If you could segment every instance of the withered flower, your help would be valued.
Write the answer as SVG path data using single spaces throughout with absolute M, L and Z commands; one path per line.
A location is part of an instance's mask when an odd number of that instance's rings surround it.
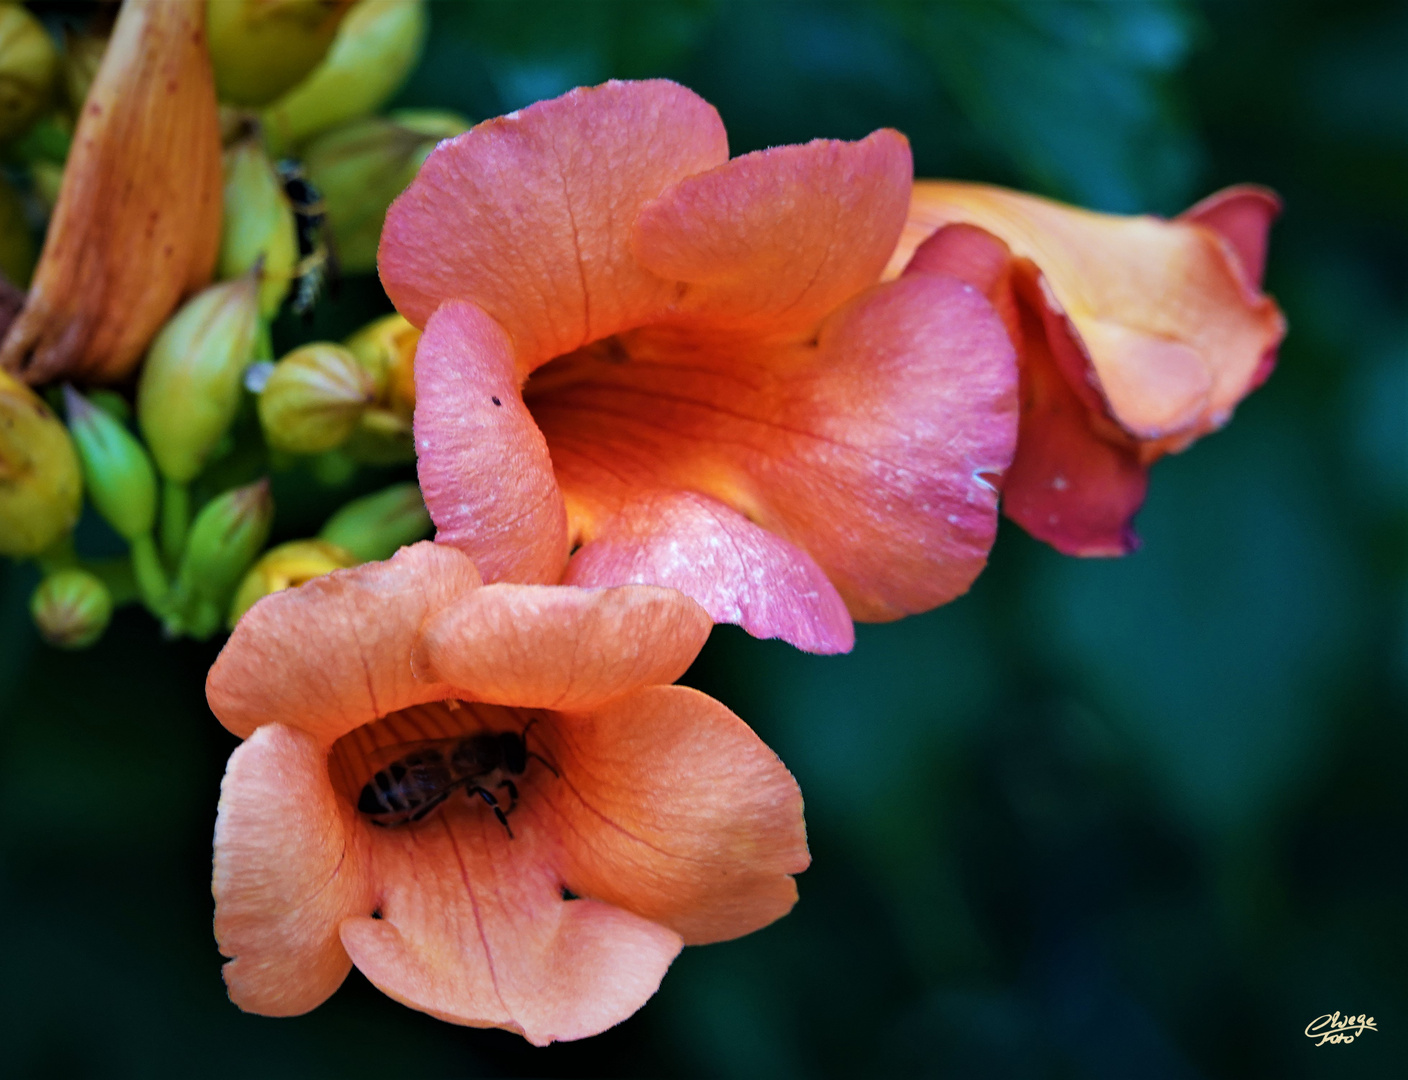
M 60 378 L 113 382 L 133 370 L 147 344 L 182 297 L 204 285 L 212 274 L 220 237 L 222 172 L 216 103 L 204 29 L 204 5 L 153 0 L 125 0 L 101 66 L 85 100 L 44 247 L 26 303 L 0 346 L 0 365 L 34 383 Z

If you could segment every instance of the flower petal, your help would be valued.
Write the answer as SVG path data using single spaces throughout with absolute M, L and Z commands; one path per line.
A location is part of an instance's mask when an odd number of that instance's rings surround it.
M 498 584 L 480 588 L 426 622 L 415 655 L 416 672 L 426 679 L 452 684 L 460 698 L 519 707 L 577 710 L 590 709 L 643 686 L 672 683 L 685 672 L 703 645 L 713 625 L 708 614 L 686 596 L 671 589 L 640 585 L 601 590 L 565 587 Z
M 402 549 L 391 560 L 340 570 L 262 599 L 243 616 L 207 676 L 207 697 L 212 710 L 226 728 L 243 737 L 274 718 L 307 732 L 326 745 L 352 729 L 398 708 L 451 696 L 449 687 L 419 681 L 412 675 L 410 657 L 417 630 L 425 618 L 481 584 L 471 560 L 451 547 L 424 542 Z
M 594 1035 L 633 1014 L 653 993 L 683 943 L 673 931 L 609 904 L 591 900 L 564 900 L 555 833 L 547 827 L 543 802 L 526 796 L 515 816 L 512 840 L 485 807 L 462 797 L 450 800 L 432 819 L 402 830 L 379 830 L 371 837 L 379 889 L 378 918 L 352 917 L 341 924 L 341 940 L 358 968 L 378 987 L 398 1001 L 454 1023 L 509 1028 L 537 1045 Z
M 215 935 L 222 953 L 231 958 L 223 970 L 232 1002 L 247 1011 L 274 1016 L 301 1015 L 325 1001 L 344 980 L 352 964 L 337 935 L 343 918 L 372 910 L 364 845 L 358 843 L 357 823 L 346 820 L 351 811 L 334 796 L 326 764 L 326 747 L 306 733 L 280 724 L 265 724 L 232 753 L 222 785 L 214 845 Z
M 673 298 L 675 286 L 639 269 L 629 252 L 629 231 L 641 206 L 679 179 L 728 160 L 726 134 L 715 110 L 690 90 L 662 79 L 583 88 L 482 124 L 432 151 L 415 180 L 388 211 L 378 258 L 383 285 L 400 312 L 420 327 L 447 299 L 473 300 L 504 326 L 513 342 L 520 373 L 586 343 L 649 320 Z
M 542 792 L 563 827 L 565 883 L 575 892 L 623 907 L 676 930 L 689 945 L 724 940 L 747 934 L 787 914 L 797 899 L 794 876 L 809 865 L 800 791 L 788 770 L 741 719 L 710 697 L 682 686 L 650 688 L 585 716 L 566 717 L 544 736 L 562 772 L 561 781 L 544 783 Z
M 810 332 L 825 314 L 875 282 L 901 232 L 908 208 L 912 171 L 908 141 L 895 130 L 882 129 L 857 142 L 826 140 L 753 152 L 679 181 L 641 211 L 632 242 L 641 264 L 661 276 L 693 284 L 676 308 L 732 331 Z
M 1284 334 L 1284 322 L 1273 301 L 1249 288 L 1248 269 L 1236 247 L 1212 229 L 1188 222 L 1097 214 L 1020 193 L 978 185 L 941 182 L 917 182 L 909 220 L 931 231 L 951 222 L 970 222 L 1000 237 L 1018 257 L 1038 267 L 1052 317 L 1069 318 L 1083 352 L 1087 354 L 1111 415 L 1131 434 L 1143 440 L 1165 440 L 1173 449 L 1222 424 L 1264 369 L 1263 359 Z M 915 240 L 916 230 L 910 228 L 903 243 Z
M 1177 220 L 1195 222 L 1212 228 L 1230 244 L 1253 292 L 1260 288 L 1263 279 L 1270 227 L 1282 209 L 1281 199 L 1272 191 L 1256 185 L 1237 185 L 1212 194 L 1178 216 Z
M 807 651 L 822 653 L 847 652 L 854 644 L 854 629 L 842 599 L 812 558 L 800 548 L 758 526 L 717 500 L 689 491 L 645 493 L 599 526 L 596 536 L 573 556 L 563 581 L 567 584 L 590 586 L 657 584 L 680 590 L 701 605 L 716 622 L 737 623 L 757 638 L 779 637 Z
M 568 555 L 566 515 L 546 443 L 522 399 L 510 341 L 501 326 L 473 303 L 451 301 L 430 317 L 419 343 L 414 366 L 418 398 L 414 421 L 420 483 L 427 508 L 437 527 L 437 540 L 468 552 L 487 580 L 557 581 Z

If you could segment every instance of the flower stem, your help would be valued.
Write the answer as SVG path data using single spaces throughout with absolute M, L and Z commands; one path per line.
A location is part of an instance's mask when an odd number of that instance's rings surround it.
M 160 559 L 152 533 L 148 532 L 136 538 L 131 545 L 132 566 L 138 591 L 144 604 L 155 615 L 159 617 L 165 613 L 168 603 L 168 581 Z
M 161 548 L 169 566 L 178 566 L 184 548 L 190 521 L 190 497 L 189 486 L 166 478 L 163 485 L 161 512 Z

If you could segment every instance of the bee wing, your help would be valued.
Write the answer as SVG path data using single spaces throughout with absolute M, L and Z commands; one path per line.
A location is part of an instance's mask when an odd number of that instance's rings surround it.
M 439 752 L 447 762 L 460 739 L 456 737 L 392 743 L 365 754 L 363 758 L 367 768 L 367 778 L 385 769 L 392 764 L 409 756 L 433 749 Z

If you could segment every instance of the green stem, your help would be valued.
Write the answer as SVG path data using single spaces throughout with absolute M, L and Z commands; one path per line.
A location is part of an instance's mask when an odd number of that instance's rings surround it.
M 139 601 L 141 597 L 131 561 L 126 557 L 113 557 L 95 560 L 82 560 L 79 565 L 100 579 L 108 589 L 115 608 Z
M 144 603 L 153 614 L 159 617 L 165 614 L 168 603 L 168 581 L 159 556 L 153 536 L 150 532 L 135 539 L 131 545 L 132 566 L 138 591 Z
M 161 513 L 161 546 L 168 565 L 177 566 L 183 553 L 190 521 L 190 491 L 186 484 L 166 479 L 163 486 Z

